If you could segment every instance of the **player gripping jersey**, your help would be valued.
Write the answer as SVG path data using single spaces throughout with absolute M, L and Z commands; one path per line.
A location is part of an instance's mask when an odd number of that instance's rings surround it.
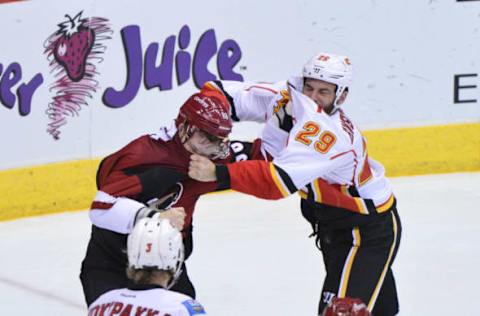
M 391 265 L 399 246 L 401 227 L 396 208 L 396 200 L 382 165 L 369 157 L 365 138 L 340 107 L 346 98 L 351 78 L 351 66 L 348 57 L 322 53 L 313 57 L 304 67 L 303 76 L 274 84 L 258 84 L 223 81 L 209 83 L 206 88 L 222 90 L 227 97 L 238 120 L 248 120 L 266 123 L 261 135 L 264 160 L 246 161 L 216 167 L 201 157 L 192 156 L 189 175 L 193 178 L 205 181 L 217 180 L 222 188 L 229 188 L 265 199 L 279 199 L 298 191 L 302 198 L 301 202 L 302 214 L 312 225 L 317 242 L 323 253 L 327 273 L 319 306 L 319 315 L 334 296 L 342 297 L 349 296 L 362 298 L 374 315 L 395 315 L 398 311 L 397 295 Z
M 216 190 L 216 183 L 205 183 L 190 179 L 187 174 L 190 155 L 194 152 L 219 161 L 224 161 L 229 154 L 227 138 L 231 130 L 232 124 L 229 114 L 227 100 L 218 93 L 195 93 L 181 107 L 175 124 L 168 128 L 162 128 L 157 134 L 140 136 L 118 151 L 103 159 L 97 171 L 97 193 L 91 206 L 89 214 L 92 224 L 92 231 L 86 254 L 82 263 L 81 280 L 86 302 L 88 306 L 102 294 L 113 289 L 123 288 L 132 284 L 124 272 L 127 261 L 125 251 L 127 236 L 135 222 L 145 217 L 157 216 L 169 218 L 176 227 L 183 231 L 186 259 L 193 250 L 192 224 L 194 208 L 200 195 Z M 195 297 L 195 289 L 188 276 L 185 263 L 181 274 L 173 290 Z M 180 219 L 176 215 L 185 211 Z
M 274 84 L 255 84 L 224 81 L 215 83 L 229 96 L 235 110 L 235 117 L 241 121 L 267 122 L 261 134 L 262 148 L 265 157 L 274 156 L 273 162 L 266 162 L 253 160 L 218 168 L 220 175 L 219 182 L 223 182 L 232 189 L 267 199 L 278 199 L 299 191 L 302 197 L 309 197 L 318 202 L 340 207 L 364 214 L 387 211 L 392 205 L 394 198 L 391 186 L 385 176 L 383 166 L 368 156 L 366 139 L 340 108 L 330 115 L 302 92 L 303 84 L 301 77 L 295 77 L 286 82 L 281 82 Z M 257 185 L 268 187 L 268 190 L 257 190 Z M 360 191 L 350 193 L 348 189 Z M 228 167 L 228 173 L 223 169 Z

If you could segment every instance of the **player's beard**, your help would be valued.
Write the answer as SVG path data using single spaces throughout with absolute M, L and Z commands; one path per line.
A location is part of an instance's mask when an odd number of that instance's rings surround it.
M 327 103 L 326 105 L 322 105 L 320 102 L 320 104 L 315 102 L 319 108 L 320 108 L 326 113 L 329 115 L 332 115 L 335 111 L 334 102 Z

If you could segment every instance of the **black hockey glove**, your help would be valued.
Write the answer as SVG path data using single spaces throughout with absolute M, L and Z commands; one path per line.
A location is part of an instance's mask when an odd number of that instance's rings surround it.
M 251 159 L 251 153 L 253 145 L 253 143 L 252 142 L 240 141 L 232 140 L 230 143 L 230 148 L 231 158 L 230 162 L 236 162 L 240 161 L 249 160 Z

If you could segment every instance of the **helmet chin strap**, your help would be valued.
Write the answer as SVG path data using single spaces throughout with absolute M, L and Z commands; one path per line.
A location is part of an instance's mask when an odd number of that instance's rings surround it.
M 332 110 L 327 114 L 330 116 L 336 113 L 340 108 L 339 106 L 335 105 L 333 105 Z
M 327 114 L 331 115 L 335 114 L 334 113 L 340 109 L 340 105 L 337 103 L 338 97 L 336 96 L 334 101 L 332 105 L 332 110 Z
M 337 88 L 337 89 L 334 101 L 333 102 L 333 106 L 331 111 L 329 114 L 329 115 L 333 115 L 335 112 L 339 110 L 341 105 L 337 103 L 342 95 L 345 91 L 347 91 L 345 87 L 344 87 L 341 89 Z

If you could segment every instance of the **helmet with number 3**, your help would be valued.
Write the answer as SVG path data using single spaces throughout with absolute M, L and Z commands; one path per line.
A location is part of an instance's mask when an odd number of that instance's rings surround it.
M 353 72 L 349 57 L 327 53 L 319 53 L 314 56 L 304 65 L 302 74 L 304 78 L 308 78 L 320 80 L 334 84 L 337 86 L 336 95 L 334 102 L 334 106 L 337 107 L 337 101 L 344 91 L 348 90 L 348 89 L 351 84 Z
M 150 269 L 163 270 L 171 272 L 173 277 L 174 282 L 180 274 L 182 265 L 184 258 L 184 248 L 181 233 L 171 225 L 170 220 L 154 218 L 145 218 L 138 221 L 132 231 L 129 235 L 127 241 L 128 266 L 135 269 Z

